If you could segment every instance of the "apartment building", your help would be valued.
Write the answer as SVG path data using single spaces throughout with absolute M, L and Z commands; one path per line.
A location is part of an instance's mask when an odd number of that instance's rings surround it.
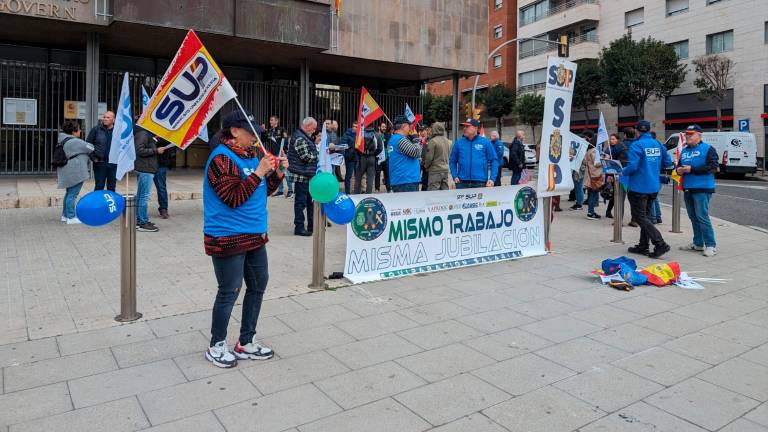
M 715 107 L 711 102 L 699 99 L 694 82 L 696 75 L 692 65 L 692 59 L 709 54 L 722 54 L 732 59 L 735 64 L 732 76 L 733 87 L 728 96 L 723 110 L 724 130 L 738 130 L 738 120 L 750 120 L 750 130 L 758 138 L 758 156 L 763 158 L 768 130 L 768 22 L 768 3 L 764 0 L 518 0 L 518 38 L 529 37 L 555 39 L 561 35 L 568 35 L 571 41 L 570 60 L 575 61 L 599 57 L 600 51 L 612 41 L 629 32 L 636 39 L 650 37 L 667 42 L 676 50 L 682 62 L 689 66 L 686 81 L 666 100 L 652 100 L 645 106 L 645 115 L 659 135 L 666 137 L 685 128 L 688 124 L 697 123 L 707 130 L 716 129 Z M 519 45 L 517 72 L 518 93 L 541 91 L 544 85 L 547 57 L 556 54 L 554 45 L 526 40 Z M 632 107 L 617 107 L 601 105 L 588 113 L 573 111 L 571 129 L 596 128 L 599 111 L 603 112 L 610 132 L 635 123 L 637 116 Z
M 515 38 L 517 34 L 517 0 L 486 0 L 488 4 L 488 51 L 482 54 L 486 56 L 505 42 Z M 484 89 L 500 83 L 514 88 L 516 84 L 517 47 L 514 42 L 502 48 L 487 61 L 487 73 L 481 75 L 478 84 L 478 89 Z M 426 86 L 431 94 L 450 95 L 452 91 L 452 80 L 432 82 Z M 471 76 L 460 79 L 459 90 L 463 93 L 471 92 L 475 77 Z

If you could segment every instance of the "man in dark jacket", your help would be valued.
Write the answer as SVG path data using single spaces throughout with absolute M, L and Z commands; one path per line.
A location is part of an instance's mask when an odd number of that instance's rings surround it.
M 339 140 L 339 145 L 346 148 L 344 155 L 345 174 L 344 179 L 345 193 L 350 194 L 352 193 L 352 187 L 351 185 L 357 164 L 357 152 L 355 148 L 355 143 L 357 128 L 357 122 L 354 122 L 352 127 L 347 129 Z
M 168 208 L 167 176 L 167 172 L 175 167 L 176 163 L 176 147 L 166 140 L 155 136 L 156 141 L 156 147 L 165 149 L 162 153 L 158 155 L 158 169 L 153 179 L 157 192 L 159 208 L 158 208 L 161 219 L 169 219 Z
M 94 161 L 93 165 L 95 184 L 95 190 L 102 190 L 106 187 L 108 190 L 115 191 L 117 165 L 109 163 L 109 159 L 113 130 L 115 119 L 115 115 L 112 111 L 108 111 L 103 114 L 100 124 L 92 128 L 87 137 L 86 141 L 94 146 L 95 149 L 92 155 Z
M 136 158 L 134 162 L 134 169 L 137 175 L 136 207 L 137 221 L 136 226 L 138 231 L 145 232 L 157 232 L 158 228 L 154 224 L 149 221 L 148 210 L 148 205 L 154 176 L 158 169 L 158 155 L 162 155 L 165 151 L 165 147 L 157 148 L 157 140 L 150 132 L 138 126 L 134 128 L 134 139 Z
M 261 135 L 262 142 L 268 151 L 276 157 L 280 157 L 282 155 L 279 155 L 281 143 L 283 143 L 283 151 L 287 151 L 287 146 L 289 137 L 284 128 L 279 125 L 279 118 L 276 114 L 269 117 L 269 126 Z M 288 185 L 288 191 L 285 197 L 289 197 L 293 195 L 293 188 L 292 183 L 286 175 L 285 181 Z M 284 186 L 282 182 L 274 196 L 279 196 L 284 194 Z
M 383 147 L 373 127 L 372 126 L 365 129 L 363 138 L 364 144 L 364 149 L 362 153 L 358 152 L 358 164 L 356 168 L 356 183 L 354 189 L 354 194 L 360 194 L 362 189 L 362 179 L 365 174 L 366 178 L 366 194 L 372 194 L 375 179 L 377 160 L 379 154 L 383 151 Z
M 509 168 L 512 172 L 511 185 L 517 185 L 521 178 L 523 169 L 525 168 L 525 146 L 524 148 L 525 132 L 522 130 L 518 130 L 515 137 L 510 146 L 509 159 Z
M 317 127 L 317 121 L 311 117 L 307 117 L 302 122 L 301 127 L 294 132 L 290 140 L 288 154 L 289 170 L 292 174 L 295 183 L 294 220 L 294 235 L 301 236 L 311 236 L 313 229 L 313 214 L 314 204 L 309 191 L 309 182 L 316 173 L 319 153 L 315 141 L 312 137 Z M 306 214 L 307 226 L 305 227 L 305 210 Z

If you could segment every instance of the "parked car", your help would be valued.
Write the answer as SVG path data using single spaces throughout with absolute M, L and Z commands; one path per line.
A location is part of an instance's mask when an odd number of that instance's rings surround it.
M 755 135 L 751 133 L 741 132 L 704 132 L 701 139 L 714 147 L 720 157 L 719 172 L 727 174 L 735 174 L 742 177 L 747 174 L 753 174 L 757 172 L 756 143 Z M 679 137 L 676 133 L 667 139 L 665 146 L 670 155 L 674 158 Z
M 535 167 L 537 163 L 536 158 L 535 148 L 535 144 L 524 144 L 525 152 L 525 164 L 527 168 Z M 505 143 L 504 152 L 504 167 L 508 167 L 509 163 L 509 147 L 508 143 Z

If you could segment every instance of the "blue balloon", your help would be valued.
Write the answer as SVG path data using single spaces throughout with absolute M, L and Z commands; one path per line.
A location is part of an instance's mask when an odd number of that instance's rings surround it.
M 125 206 L 125 197 L 109 190 L 101 190 L 89 193 L 81 198 L 78 203 L 76 209 L 77 218 L 86 225 L 95 227 L 104 225 L 110 223 L 123 213 Z
M 346 194 L 339 192 L 334 200 L 323 204 L 323 208 L 329 220 L 337 224 L 342 225 L 350 223 L 353 219 L 355 215 L 355 205 L 352 199 Z

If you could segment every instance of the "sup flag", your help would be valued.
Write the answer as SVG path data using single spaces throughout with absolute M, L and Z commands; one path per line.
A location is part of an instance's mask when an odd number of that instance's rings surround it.
M 358 128 L 355 143 L 355 148 L 362 153 L 364 152 L 364 143 L 363 136 L 366 125 L 372 124 L 375 120 L 384 115 L 384 112 L 378 104 L 368 92 L 366 88 L 362 86 L 358 116 Z
M 609 141 L 609 137 L 603 114 L 604 113 L 600 112 L 599 123 L 596 141 L 597 145 L 598 156 L 595 160 L 595 166 L 599 166 L 601 158 L 604 153 L 603 144 Z M 610 149 L 610 146 L 607 147 Z
M 680 157 L 683 146 L 683 143 L 685 143 L 685 132 L 680 132 L 679 134 L 677 147 L 676 148 L 674 160 L 676 168 L 679 164 Z M 671 177 L 676 183 L 678 190 L 683 191 L 683 179 L 674 168 L 672 171 Z
M 149 104 L 150 98 L 144 86 L 142 84 L 141 88 L 142 94 L 142 111 L 146 109 L 147 105 Z
M 225 103 L 237 96 L 235 91 L 193 30 L 190 30 L 149 102 L 137 125 L 165 139 L 183 149 L 189 146 L 199 135 L 202 128 Z
M 134 163 L 136 156 L 133 131 L 133 123 L 129 85 L 129 74 L 125 72 L 115 119 L 110 150 L 108 158 L 109 163 L 116 164 L 116 179 L 121 180 L 126 173 L 134 170 Z

